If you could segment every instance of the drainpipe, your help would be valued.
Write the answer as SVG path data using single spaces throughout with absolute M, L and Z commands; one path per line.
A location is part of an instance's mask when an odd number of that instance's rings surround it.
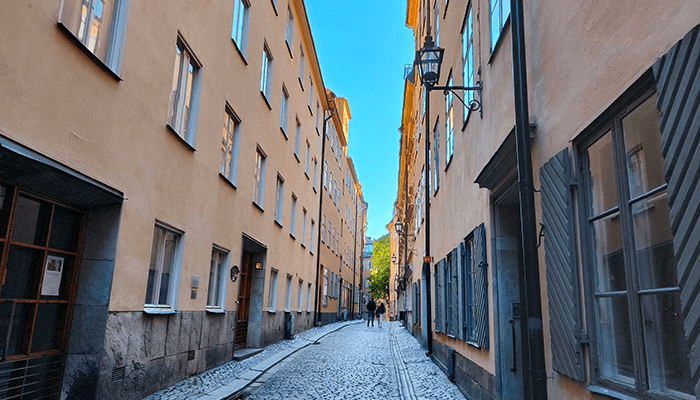
M 323 185 L 323 168 L 325 160 L 326 130 L 327 123 L 333 116 L 334 112 L 334 108 L 330 108 L 328 117 L 324 117 L 322 129 L 322 147 L 320 169 L 321 167 L 321 181 L 319 184 L 319 204 L 318 227 L 318 233 L 316 251 L 317 249 L 317 257 L 316 274 L 315 287 L 316 299 L 314 307 L 314 326 L 319 323 L 320 302 L 322 301 L 322 295 L 320 292 L 319 276 L 320 272 L 321 238 L 322 223 Z
M 408 195 L 408 135 L 404 133 L 404 194 L 405 198 L 404 207 L 404 255 L 403 288 L 404 325 L 408 330 L 407 318 L 406 299 L 407 283 L 406 279 L 407 271 L 408 247 Z
M 522 320 L 526 325 L 526 329 L 522 329 L 524 395 L 529 399 L 547 399 L 547 394 L 540 289 L 538 258 L 536 242 L 537 238 L 535 212 L 533 174 L 530 141 L 524 28 L 523 0 L 511 0 L 511 19 L 516 130 L 516 147 L 518 170 L 521 224 L 524 270 L 520 272 L 520 280 L 525 282 L 525 290 L 520 292 Z
M 355 291 L 355 287 L 356 283 L 355 278 L 357 266 L 356 262 L 357 258 L 356 254 L 357 252 L 357 228 L 358 206 L 357 195 L 355 195 L 355 219 L 353 237 L 354 237 L 353 260 L 353 288 L 352 292 L 351 313 L 351 319 L 354 319 L 354 309 Z M 360 311 L 360 303 L 358 298 L 358 311 Z
M 425 251 L 425 257 L 430 257 L 430 178 L 429 157 L 430 143 L 429 137 L 430 113 L 430 97 L 431 87 L 426 85 L 425 106 L 426 109 L 425 114 L 425 170 Z M 431 265 L 430 261 L 426 262 L 424 258 L 422 270 L 426 288 L 425 294 L 426 302 L 426 309 L 425 311 L 427 324 L 422 329 L 426 329 L 427 337 L 427 355 L 432 355 L 432 333 L 431 292 Z

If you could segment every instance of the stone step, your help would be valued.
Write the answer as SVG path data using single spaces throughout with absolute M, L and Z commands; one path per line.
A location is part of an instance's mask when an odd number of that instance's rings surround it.
M 241 361 L 256 355 L 262 352 L 264 350 L 261 348 L 245 348 L 247 349 L 243 349 L 235 350 L 233 360 L 237 361 Z

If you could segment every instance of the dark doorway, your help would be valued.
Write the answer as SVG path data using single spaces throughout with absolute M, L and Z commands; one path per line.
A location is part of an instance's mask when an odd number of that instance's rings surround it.
M 235 349 L 238 349 L 246 347 L 247 339 L 249 312 L 250 312 L 250 304 L 252 280 L 253 259 L 251 253 L 243 252 L 239 286 L 238 305 L 238 311 L 235 338 Z
M 497 374 L 500 381 L 500 391 L 502 399 L 518 399 L 523 398 L 522 344 L 521 339 L 520 292 L 521 288 L 519 270 L 522 266 L 522 247 L 521 228 L 519 210 L 520 206 L 517 186 L 513 185 L 494 201 L 495 217 L 495 267 L 494 269 L 496 320 Z

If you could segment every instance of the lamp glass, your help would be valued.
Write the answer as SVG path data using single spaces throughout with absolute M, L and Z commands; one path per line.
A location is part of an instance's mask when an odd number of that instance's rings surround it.
M 439 80 L 442 61 L 445 49 L 435 46 L 431 36 L 427 36 L 425 42 L 424 47 L 416 52 L 416 63 L 418 66 L 420 76 L 423 84 L 431 86 L 436 84 Z
M 397 220 L 395 224 L 395 228 L 397 233 L 400 234 L 402 233 L 403 225 L 401 221 L 399 220 Z

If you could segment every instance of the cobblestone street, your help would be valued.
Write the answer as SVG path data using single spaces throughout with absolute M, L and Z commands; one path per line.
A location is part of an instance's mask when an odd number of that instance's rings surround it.
M 397 322 L 385 322 L 382 327 L 367 327 L 365 323 L 349 325 L 319 340 L 318 344 L 306 347 L 268 371 L 241 394 L 240 399 L 255 400 L 284 399 L 459 399 L 466 398 L 425 355 L 424 351 L 415 339 Z

